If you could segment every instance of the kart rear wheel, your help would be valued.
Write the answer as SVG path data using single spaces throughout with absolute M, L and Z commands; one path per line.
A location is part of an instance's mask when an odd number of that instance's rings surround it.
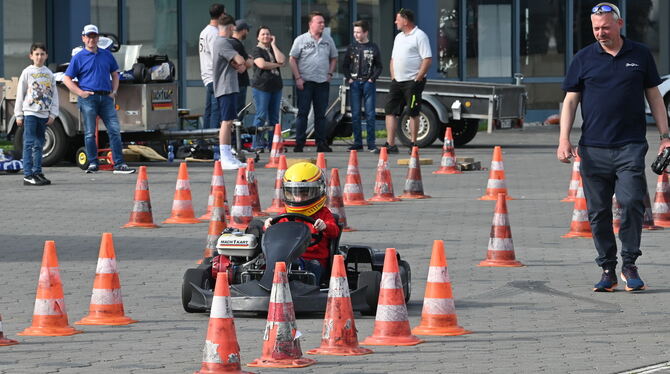
M 187 269 L 184 275 L 183 279 L 181 297 L 183 307 L 186 312 L 191 313 L 201 312 L 201 310 L 195 309 L 189 307 L 189 303 L 191 299 L 192 293 L 192 289 L 190 283 L 192 283 L 202 288 L 206 282 L 207 272 L 202 269 Z
M 403 285 L 403 290 L 405 298 L 405 303 L 409 302 L 411 294 L 411 268 L 408 262 L 404 261 L 405 260 L 400 260 L 399 265 L 399 270 L 401 281 Z
M 359 289 L 365 286 L 367 287 L 365 291 L 365 299 L 369 309 L 365 311 L 362 311 L 363 314 L 372 315 L 376 312 L 380 291 L 381 273 L 377 271 L 363 271 L 358 276 L 358 283 L 357 288 Z

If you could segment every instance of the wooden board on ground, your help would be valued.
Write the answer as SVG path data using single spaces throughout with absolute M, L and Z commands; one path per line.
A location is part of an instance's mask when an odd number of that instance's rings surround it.
M 431 165 L 433 164 L 433 160 L 432 159 L 424 158 L 420 158 L 419 161 L 420 165 Z M 409 158 L 407 159 L 398 159 L 397 161 L 397 165 L 408 165 L 410 160 Z
M 167 161 L 167 159 L 159 154 L 153 149 L 147 146 L 139 145 L 128 145 L 128 148 L 132 150 L 146 158 L 153 161 Z
M 287 163 L 287 168 L 290 167 L 295 164 L 301 162 L 307 162 L 315 164 L 316 163 L 316 159 L 314 158 L 288 158 L 286 159 Z
M 463 171 L 470 171 L 481 170 L 481 164 L 478 160 L 477 162 L 457 162 L 457 166 L 458 165 L 460 170 Z
M 186 157 L 185 160 L 187 162 L 194 162 L 211 163 L 215 161 L 212 159 L 199 159 L 191 157 Z

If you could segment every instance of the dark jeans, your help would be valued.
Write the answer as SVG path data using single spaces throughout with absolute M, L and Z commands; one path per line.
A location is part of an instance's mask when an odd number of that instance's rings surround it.
M 213 83 L 206 84 L 206 96 L 205 111 L 203 117 L 203 128 L 219 128 L 220 124 L 220 111 L 219 111 L 217 99 L 214 95 L 213 87 Z
M 46 123 L 49 118 L 42 118 L 31 115 L 27 115 L 24 117 L 23 128 L 23 168 L 25 176 L 42 173 L 42 150 L 45 140 Z
M 114 100 L 107 95 L 99 95 L 95 94 L 85 98 L 79 98 L 78 103 L 84 121 L 85 131 L 85 146 L 88 160 L 92 164 L 98 164 L 98 149 L 96 139 L 96 118 L 100 116 L 106 127 L 112 153 L 114 165 L 119 165 L 124 164 L 124 160 L 122 150 L 122 142 L 120 132 L 120 126 L 116 112 Z
M 617 267 L 617 247 L 612 225 L 612 195 L 616 194 L 617 200 L 621 207 L 621 223 L 619 235 L 623 265 L 634 264 L 637 258 L 642 254 L 640 250 L 640 242 L 644 211 L 643 199 L 646 195 L 647 186 L 645 177 L 644 162 L 648 147 L 647 143 L 630 143 L 619 147 L 607 148 L 579 146 L 578 150 L 581 158 L 580 170 L 588 209 L 588 214 L 594 241 L 598 254 L 596 262 L 600 267 L 607 268 Z
M 304 82 L 304 86 L 303 90 L 297 90 L 297 96 L 298 114 L 296 120 L 296 146 L 304 146 L 306 139 L 306 135 L 307 121 L 310 109 L 313 104 L 314 114 L 314 119 L 315 139 L 318 144 L 327 144 L 325 112 L 327 108 L 330 84 L 329 82 L 318 83 L 309 81 L 310 82 Z
M 354 145 L 362 146 L 361 102 L 365 108 L 367 139 L 367 145 L 369 149 L 375 149 L 375 125 L 376 121 L 375 114 L 376 94 L 375 83 L 367 81 L 357 81 L 350 83 L 350 100 L 352 120 L 352 124 L 354 139 Z

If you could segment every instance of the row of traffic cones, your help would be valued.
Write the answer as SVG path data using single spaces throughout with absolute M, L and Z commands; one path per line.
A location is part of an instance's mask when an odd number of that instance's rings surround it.
M 461 335 L 472 333 L 458 325 L 456 313 L 443 242 L 437 239 L 433 245 L 420 325 L 412 330 L 410 327 L 395 249 L 386 249 L 383 271 L 373 334 L 359 344 L 392 346 L 415 345 L 425 342 L 414 335 L 436 335 L 440 336 Z M 266 325 L 264 330 L 261 356 L 246 365 L 251 367 L 300 368 L 315 364 L 316 360 L 304 357 L 300 343 L 300 333 L 296 322 L 285 263 L 277 262 L 275 267 Z M 359 345 L 344 259 L 342 255 L 334 255 L 326 311 L 324 318 L 320 346 L 306 352 L 312 355 L 334 355 L 347 356 L 373 354 L 372 350 Z M 242 371 L 239 345 L 237 341 L 227 276 L 223 271 L 217 277 L 201 366 L 197 373 L 238 373 Z
M 55 241 L 46 241 L 44 247 L 31 325 L 17 335 L 24 336 L 67 336 L 84 332 L 69 325 L 58 261 Z M 125 315 L 113 241 L 111 233 L 103 233 L 99 253 L 89 310 L 89 314 L 74 324 L 80 325 L 126 325 L 138 322 Z M 7 345 L 18 344 L 18 342 L 4 337 L 0 319 L 0 345 Z

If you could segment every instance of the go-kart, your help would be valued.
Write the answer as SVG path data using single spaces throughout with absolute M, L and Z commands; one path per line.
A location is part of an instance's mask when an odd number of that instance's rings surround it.
M 316 221 L 311 217 L 295 213 L 284 213 L 273 218 L 270 226 L 263 234 L 263 222 L 254 219 L 244 232 L 228 227 L 217 241 L 217 255 L 204 259 L 198 267 L 187 269 L 183 277 L 182 292 L 182 302 L 185 312 L 207 312 L 211 307 L 216 276 L 220 272 L 227 271 L 233 310 L 241 312 L 267 312 L 276 261 L 287 263 L 288 280 L 295 311 L 299 313 L 324 312 L 326 307 L 330 269 L 318 280 L 312 272 L 302 269 L 297 265 L 299 257 L 312 245 L 323 239 L 321 233 L 313 235 L 307 223 L 312 224 Z M 330 265 L 335 254 L 344 255 L 353 309 L 367 315 L 376 312 L 385 252 L 365 246 L 355 245 L 339 245 L 339 236 L 330 242 Z M 400 276 L 406 301 L 410 299 L 411 285 L 411 266 L 398 255 Z

